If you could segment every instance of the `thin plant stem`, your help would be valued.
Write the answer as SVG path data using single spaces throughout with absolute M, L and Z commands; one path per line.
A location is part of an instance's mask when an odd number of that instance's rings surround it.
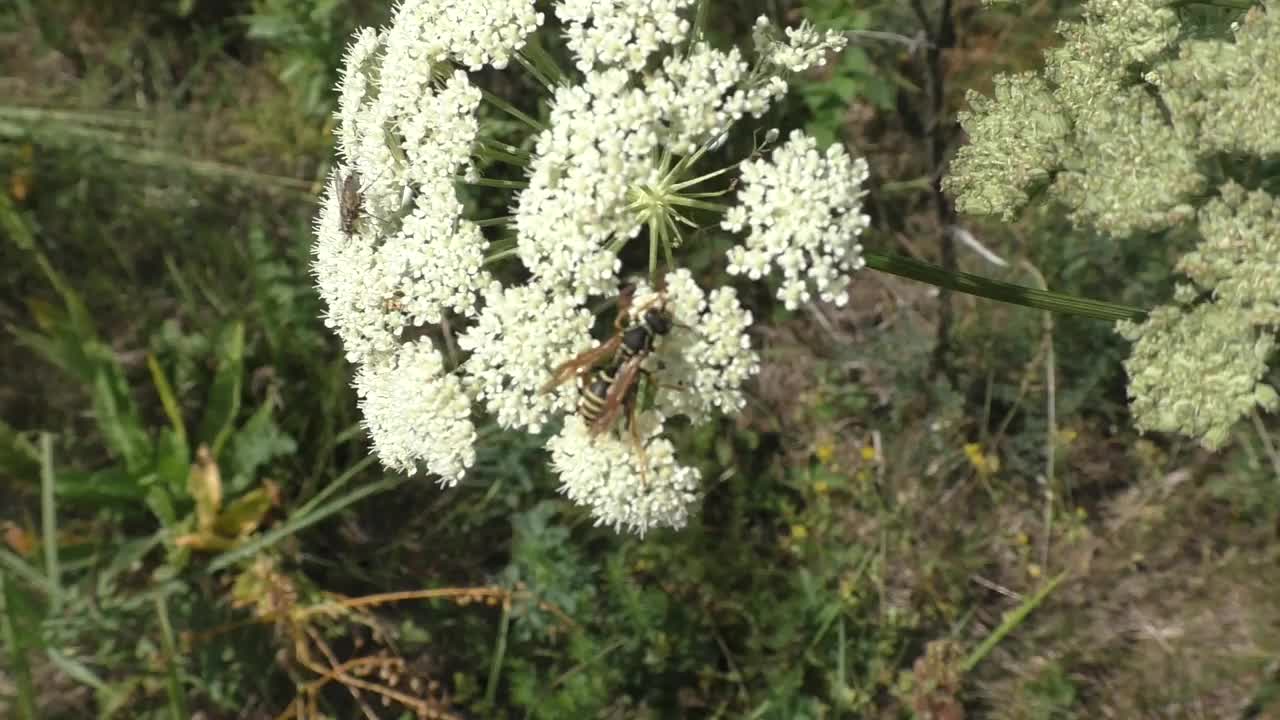
M 686 195 L 678 195 L 665 198 L 666 203 L 673 205 L 696 208 L 721 213 L 726 212 L 727 208 L 724 204 L 707 202 L 702 200 L 698 200 Z
M 483 177 L 474 179 L 469 179 L 462 177 L 457 177 L 456 180 L 462 183 L 471 185 L 504 189 L 522 189 L 527 188 L 528 183 L 524 181 L 503 180 Z
M 499 110 L 526 124 L 532 129 L 539 132 L 546 130 L 548 127 L 536 119 L 520 110 L 504 99 L 486 90 L 481 89 L 482 98 Z
M 186 709 L 177 668 L 180 657 L 168 613 L 165 594 L 157 594 L 154 599 L 155 606 L 160 625 L 165 653 L 165 665 L 167 690 L 170 708 L 174 720 L 188 720 L 190 716 Z
M 1278 479 L 1280 479 L 1280 454 L 1272 440 L 1269 432 L 1259 413 L 1255 410 L 1251 414 L 1253 424 L 1255 429 L 1258 434 L 1264 450 L 1272 466 L 1273 471 Z
M 518 255 L 518 247 L 510 247 L 490 254 L 484 257 L 482 261 L 482 267 L 487 266 L 499 260 Z
M 976 648 L 969 655 L 961 664 L 961 671 L 965 673 L 970 671 L 985 658 L 996 645 L 1023 622 L 1048 596 L 1068 576 L 1065 571 L 1050 581 L 1016 608 L 1006 614 L 1003 622 Z
M 1084 298 L 1004 282 L 962 272 L 946 270 L 940 267 L 905 257 L 865 251 L 863 257 L 868 268 L 968 294 L 1026 307 L 1050 311 L 1059 314 L 1072 315 L 1108 321 L 1143 321 L 1147 312 L 1140 308 Z
M 497 140 L 490 138 L 483 138 L 478 141 L 484 147 L 519 159 L 526 163 L 532 158 L 530 152 L 522 148 Z
M 1040 564 L 1047 572 L 1053 525 L 1053 506 L 1056 490 L 1055 474 L 1057 429 L 1056 404 L 1056 364 L 1053 339 L 1054 328 L 1053 313 L 1045 311 L 1042 319 L 1044 366 L 1046 381 L 1046 406 L 1047 422 L 1045 446 L 1046 461 L 1044 475 L 1045 489 L 1045 500 L 1043 514 L 1043 520 L 1045 527 L 1040 557 Z M 1047 290 L 1047 284 L 1042 274 L 1031 262 L 1023 261 L 1022 265 L 1035 276 L 1041 288 Z
M 26 651 L 17 632 L 18 623 L 15 618 L 16 612 L 9 594 L 10 590 L 6 574 L 0 571 L 0 636 L 9 650 L 11 666 L 17 688 L 17 717 L 23 720 L 37 720 L 34 685 Z
M 554 94 L 556 86 L 553 80 L 544 74 L 540 68 L 530 59 L 521 52 L 515 52 L 514 57 L 549 93 Z
M 512 166 L 522 168 L 526 167 L 528 162 L 526 158 L 521 157 L 490 146 L 481 142 L 473 148 L 473 154 L 480 158 L 505 163 Z
M 556 61 L 541 44 L 539 35 L 535 33 L 530 38 L 522 52 L 527 53 L 528 60 L 534 64 L 545 77 L 555 85 L 565 83 L 566 74 Z
M 58 550 L 58 532 L 56 514 L 55 487 L 55 477 L 52 464 L 52 437 L 48 432 L 40 435 L 41 481 L 42 544 L 45 563 L 45 572 L 51 591 L 51 609 L 55 615 L 61 610 L 62 602 L 61 574 Z
M 509 215 L 473 221 L 477 227 L 486 227 L 506 225 L 511 223 L 514 219 L 514 216 Z
M 503 602 L 500 624 L 485 692 L 485 703 L 491 707 L 495 703 L 501 669 L 505 656 L 509 632 L 511 615 L 510 602 Z
M 1164 7 L 1177 8 L 1192 5 L 1205 5 L 1230 9 L 1236 9 L 1247 10 L 1259 4 L 1253 0 L 1173 0 Z

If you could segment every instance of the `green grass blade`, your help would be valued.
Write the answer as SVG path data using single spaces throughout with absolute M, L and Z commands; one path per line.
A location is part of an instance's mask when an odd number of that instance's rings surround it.
M 42 433 L 40 437 L 41 473 L 42 546 L 45 565 L 45 575 L 49 582 L 51 607 L 55 614 L 60 611 L 62 603 L 61 572 L 59 562 L 58 533 L 56 514 L 55 483 L 52 455 L 52 436 L 48 433 Z
M 171 713 L 174 720 L 188 720 L 191 716 L 186 712 L 185 702 L 178 673 L 178 663 L 180 658 L 174 636 L 167 609 L 167 596 L 162 594 L 155 596 L 155 607 L 160 624 L 165 652 L 166 685 Z
M 333 481 L 294 512 L 299 515 L 304 515 L 309 513 L 323 501 L 346 485 L 349 481 L 376 461 L 376 456 L 369 455 L 359 461 L 346 470 Z
M 16 617 L 16 610 L 9 594 L 10 588 L 5 573 L 0 573 L 0 635 L 9 649 L 10 665 L 17 687 L 17 699 L 18 717 L 22 720 L 36 720 L 38 716 L 36 710 L 34 685 L 25 649 L 16 629 L 21 625 L 21 620 Z
M 1140 308 L 1084 298 L 999 281 L 967 273 L 949 271 L 937 266 L 903 257 L 864 251 L 863 256 L 868 268 L 964 293 L 998 301 L 1057 313 L 1110 321 L 1128 320 L 1143 321 L 1147 312 Z
M 205 412 L 201 424 L 200 438 L 202 442 L 208 443 L 213 456 L 217 458 L 222 448 L 231 435 L 240 406 L 244 369 L 245 330 L 242 322 L 234 322 L 223 330 L 217 350 L 218 365 L 209 394 Z
M 224 553 L 211 562 L 207 569 L 211 573 L 228 567 L 265 549 L 287 537 L 321 521 L 365 498 L 394 488 L 403 483 L 406 478 L 394 476 L 358 488 L 306 514 L 296 513 L 285 522 L 269 531 L 234 549 Z
M 0 470 L 20 482 L 29 481 L 33 483 L 39 472 L 40 457 L 38 452 L 31 442 L 2 420 L 0 420 Z
M 4 547 L 0 547 L 0 575 L 10 574 L 15 578 L 19 579 L 42 594 L 48 596 L 53 593 L 50 583 L 44 575 L 18 555 Z
M 1003 621 L 962 663 L 961 670 L 966 673 L 972 670 L 1005 637 L 1024 621 L 1068 575 L 1065 570 L 1050 581 L 1016 608 L 1006 614 Z
M 172 387 L 159 363 L 153 354 L 148 354 L 147 363 L 153 382 L 165 413 L 180 442 L 185 445 L 187 441 L 187 433 L 180 406 Z

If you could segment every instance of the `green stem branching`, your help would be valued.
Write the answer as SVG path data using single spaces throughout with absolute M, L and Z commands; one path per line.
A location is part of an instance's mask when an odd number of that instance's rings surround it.
M 968 294 L 1012 304 L 1064 314 L 1110 321 L 1143 321 L 1148 313 L 1140 308 L 1084 298 L 999 281 L 963 272 L 949 271 L 941 267 L 904 257 L 864 251 L 863 256 L 868 268 Z

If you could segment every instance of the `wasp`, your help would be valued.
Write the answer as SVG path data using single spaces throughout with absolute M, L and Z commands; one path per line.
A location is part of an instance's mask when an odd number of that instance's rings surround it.
M 588 424 L 592 435 L 598 435 L 607 430 L 624 411 L 633 429 L 639 376 L 646 373 L 643 367 L 644 361 L 654 349 L 656 339 L 669 333 L 674 326 L 674 319 L 661 298 L 644 309 L 637 319 L 627 325 L 634 288 L 628 285 L 620 295 L 614 335 L 607 340 L 567 361 L 556 368 L 543 390 L 547 392 L 571 378 L 590 370 L 584 383 L 578 409 L 579 413 Z

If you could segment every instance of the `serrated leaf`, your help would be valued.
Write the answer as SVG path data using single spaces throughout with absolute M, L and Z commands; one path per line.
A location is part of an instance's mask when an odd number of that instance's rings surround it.
M 244 328 L 242 323 L 237 321 L 223 329 L 217 344 L 217 368 L 207 401 L 201 426 L 200 439 L 209 446 L 212 457 L 216 459 L 232 432 L 234 422 L 239 410 L 244 370 Z
M 128 394 L 127 383 L 119 366 L 113 363 L 101 363 L 93 378 L 91 389 L 95 419 L 106 443 L 123 461 L 126 469 L 136 469 L 147 455 L 147 438 Z
M 154 354 L 148 353 L 147 362 L 154 386 L 160 399 L 163 408 L 173 430 L 185 446 L 186 440 L 186 430 L 182 415 L 181 407 L 170 383 Z
M 163 428 L 155 440 L 154 474 L 159 487 L 164 488 L 172 497 L 182 497 L 187 493 L 186 484 L 192 459 L 190 451 L 184 439 L 179 438 L 171 428 Z
M 258 408 L 250 418 L 231 438 L 226 460 L 224 464 L 233 478 L 230 484 L 233 493 L 243 489 L 252 483 L 259 468 L 274 458 L 295 452 L 297 445 L 293 438 L 281 430 L 272 418 L 273 403 L 267 402 Z

